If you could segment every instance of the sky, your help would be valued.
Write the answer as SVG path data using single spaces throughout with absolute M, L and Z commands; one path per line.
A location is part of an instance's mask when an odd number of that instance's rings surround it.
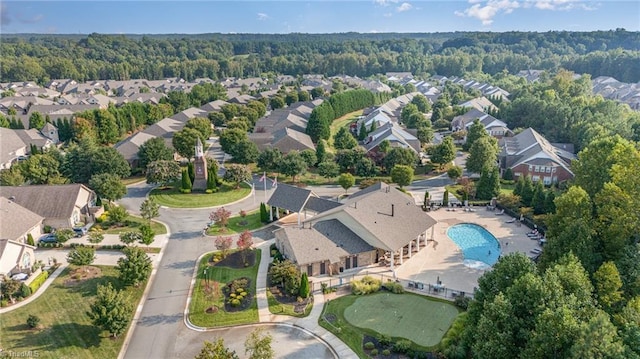
M 549 0 L 436 0 L 370 0 L 246 1 L 242 0 L 230 1 L 207 0 L 195 1 L 46 1 L 12 1 L 0 0 L 0 33 L 35 33 L 80 34 L 96 33 L 115 34 L 156 34 L 179 33 L 188 34 L 211 33 L 330 33 L 353 32 L 370 33 L 383 32 L 518 31 L 583 31 L 624 29 L 640 32 L 640 0 L 617 1 Z

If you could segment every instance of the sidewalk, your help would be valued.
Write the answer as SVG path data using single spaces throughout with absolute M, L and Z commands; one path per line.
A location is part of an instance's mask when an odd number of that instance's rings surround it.
M 26 305 L 30 303 L 42 295 L 51 284 L 62 272 L 67 266 L 66 262 L 62 262 L 62 263 L 54 272 L 51 276 L 49 276 L 37 291 L 37 292 L 26 299 L 18 303 L 8 307 L 4 308 L 0 308 L 0 314 L 8 312 L 17 309 Z

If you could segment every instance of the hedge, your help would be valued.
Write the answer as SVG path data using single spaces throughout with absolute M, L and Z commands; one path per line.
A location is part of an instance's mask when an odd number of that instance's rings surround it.
M 28 285 L 31 290 L 34 294 L 45 281 L 49 276 L 49 272 L 47 271 L 43 271 Z

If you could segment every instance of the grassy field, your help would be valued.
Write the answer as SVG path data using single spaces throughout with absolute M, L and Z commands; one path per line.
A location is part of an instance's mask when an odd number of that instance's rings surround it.
M 129 215 L 125 220 L 130 224 L 127 226 L 110 228 L 103 231 L 104 234 L 119 234 L 123 232 L 139 229 L 138 228 L 140 225 L 146 222 L 146 220 L 140 217 Z M 151 221 L 151 226 L 154 231 L 156 235 L 164 234 L 168 233 L 166 227 L 162 224 L 155 221 Z M 98 226 L 101 224 L 97 224 Z
M 414 341 L 416 350 L 428 350 L 439 343 L 458 313 L 457 309 L 452 305 L 446 302 L 409 293 L 401 294 L 393 294 L 385 292 L 381 292 L 365 296 L 348 295 L 332 300 L 325 305 L 319 324 L 337 336 L 362 358 L 368 357 L 362 347 L 363 335 L 377 336 L 384 333 L 395 340 L 405 338 Z M 327 322 L 324 318 L 333 316 L 337 319 L 332 323 Z M 359 326 L 350 321 L 356 322 Z
M 246 230 L 252 231 L 263 226 L 262 222 L 260 220 L 260 214 L 259 210 L 256 211 L 248 212 L 244 219 L 238 215 L 230 218 L 226 230 L 223 231 L 219 226 L 215 225 L 210 227 L 207 231 L 207 235 L 226 235 L 240 233 Z M 241 224 L 242 221 L 246 221 L 246 224 Z
M 244 198 L 251 193 L 251 187 L 243 182 L 240 188 L 236 190 L 233 184 L 225 183 L 219 187 L 219 191 L 211 194 L 201 193 L 189 193 L 187 194 L 181 193 L 178 186 L 173 187 L 166 189 L 155 189 L 151 191 L 150 196 L 154 198 L 158 204 L 169 207 L 180 208 L 197 208 L 218 206 L 237 201 Z
M 458 310 L 453 305 L 438 301 L 433 301 L 423 296 L 408 294 L 399 295 L 388 292 L 380 292 L 375 294 L 358 297 L 353 304 L 344 309 L 344 318 L 353 325 L 357 327 L 370 329 L 376 332 L 389 336 L 405 338 L 423 347 L 431 347 L 438 344 L 458 314 Z
M 189 319 L 192 324 L 202 327 L 215 327 L 256 323 L 259 319 L 256 297 L 255 299 L 257 272 L 259 267 L 260 255 L 260 250 L 256 249 L 256 261 L 254 266 L 241 269 L 235 269 L 227 267 L 217 266 L 213 267 L 208 264 L 213 254 L 209 254 L 204 256 L 199 263 L 196 282 L 192 295 L 191 302 L 189 308 Z M 224 311 L 224 296 L 221 292 L 216 295 L 208 294 L 204 290 L 206 286 L 204 272 L 205 267 L 212 271 L 209 275 L 210 280 L 218 283 L 220 291 L 224 285 L 234 279 L 245 277 L 251 278 L 252 282 L 251 289 L 254 296 L 251 306 L 246 310 L 234 313 L 229 313 Z M 205 312 L 210 306 L 215 306 L 219 308 L 218 312 L 211 314 Z
M 117 288 L 121 288 L 121 283 L 118 278 L 118 273 L 115 267 L 94 266 L 100 268 L 102 276 L 84 281 L 74 286 L 66 286 L 64 282 L 70 278 L 68 267 L 41 296 L 24 307 L 2 314 L 2 325 L 0 325 L 0 347 L 6 352 L 10 350 L 17 354 L 33 351 L 32 357 L 45 358 L 84 358 L 91 359 L 116 358 L 119 352 L 126 334 L 122 334 L 116 339 L 109 338 L 109 334 L 93 326 L 86 313 L 96 293 L 97 285 L 110 282 Z M 127 298 L 134 309 L 141 298 L 146 283 L 143 283 L 139 288 L 126 288 Z M 29 329 L 25 321 L 30 314 L 38 316 L 41 320 L 42 329 Z
M 268 288 L 266 292 L 267 296 L 270 313 L 281 315 L 286 315 L 300 318 L 305 317 L 309 315 L 313 307 L 313 302 L 308 305 L 303 313 L 298 313 L 294 311 L 294 306 L 291 304 L 281 304 L 274 296 Z

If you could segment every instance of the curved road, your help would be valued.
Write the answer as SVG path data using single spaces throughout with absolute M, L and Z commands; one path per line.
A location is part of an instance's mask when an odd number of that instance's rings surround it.
M 211 237 L 202 237 L 202 229 L 207 225 L 212 208 L 189 209 L 161 208 L 159 220 L 168 226 L 170 233 L 156 274 L 124 355 L 126 359 L 151 358 L 170 358 L 193 357 L 192 350 L 186 350 L 185 343 L 200 344 L 205 340 L 213 340 L 215 336 L 210 333 L 192 331 L 185 326 L 183 320 L 188 293 L 196 259 L 203 253 L 215 249 Z M 433 196 L 444 191 L 443 186 L 452 182 L 444 175 L 432 179 L 417 181 L 406 188 L 412 193 L 417 203 L 421 203 L 424 191 L 428 189 Z M 131 212 L 137 213 L 142 202 L 153 187 L 144 183 L 128 186 L 128 194 L 118 202 Z M 248 211 L 258 208 L 261 201 L 265 199 L 264 183 L 258 181 L 259 176 L 254 176 L 255 194 L 240 202 L 223 206 L 235 214 L 242 210 Z M 339 186 L 319 186 L 311 188 L 319 197 L 334 198 L 345 191 Z M 258 243 L 271 238 L 273 228 L 268 228 L 254 232 L 254 241 Z M 274 192 L 268 180 L 266 198 Z M 357 191 L 355 186 L 349 193 Z

